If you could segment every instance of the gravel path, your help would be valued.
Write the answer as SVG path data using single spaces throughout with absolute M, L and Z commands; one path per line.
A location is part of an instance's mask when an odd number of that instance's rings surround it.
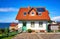
M 17 35 L 13 38 L 11 39 L 60 39 L 60 34 L 34 34 L 26 33 L 22 33 Z

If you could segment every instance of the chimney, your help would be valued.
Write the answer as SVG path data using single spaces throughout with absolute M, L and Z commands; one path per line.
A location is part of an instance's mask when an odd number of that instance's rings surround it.
M 30 8 L 32 7 L 28 6 L 28 10 L 32 9 Z

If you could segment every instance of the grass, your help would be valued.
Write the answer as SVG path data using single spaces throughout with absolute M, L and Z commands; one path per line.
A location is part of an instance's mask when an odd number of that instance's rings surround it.
M 1 38 L 4 39 L 11 39 L 15 36 L 8 36 L 10 37 Z
M 16 32 L 10 32 L 6 34 L 5 33 L 1 34 L 0 35 L 0 39 L 11 39 L 17 34 L 19 33 Z
M 1 37 L 3 35 L 1 34 L 0 34 Z

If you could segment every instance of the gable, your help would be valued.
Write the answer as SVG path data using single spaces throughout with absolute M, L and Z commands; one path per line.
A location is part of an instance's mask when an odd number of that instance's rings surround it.
M 36 16 L 36 11 L 34 9 L 30 11 L 32 12 L 29 13 L 30 16 Z

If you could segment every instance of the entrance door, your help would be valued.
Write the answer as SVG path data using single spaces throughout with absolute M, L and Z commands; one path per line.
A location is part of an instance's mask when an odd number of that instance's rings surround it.
M 23 22 L 23 26 L 22 29 L 24 33 L 27 29 L 26 26 L 26 22 Z

